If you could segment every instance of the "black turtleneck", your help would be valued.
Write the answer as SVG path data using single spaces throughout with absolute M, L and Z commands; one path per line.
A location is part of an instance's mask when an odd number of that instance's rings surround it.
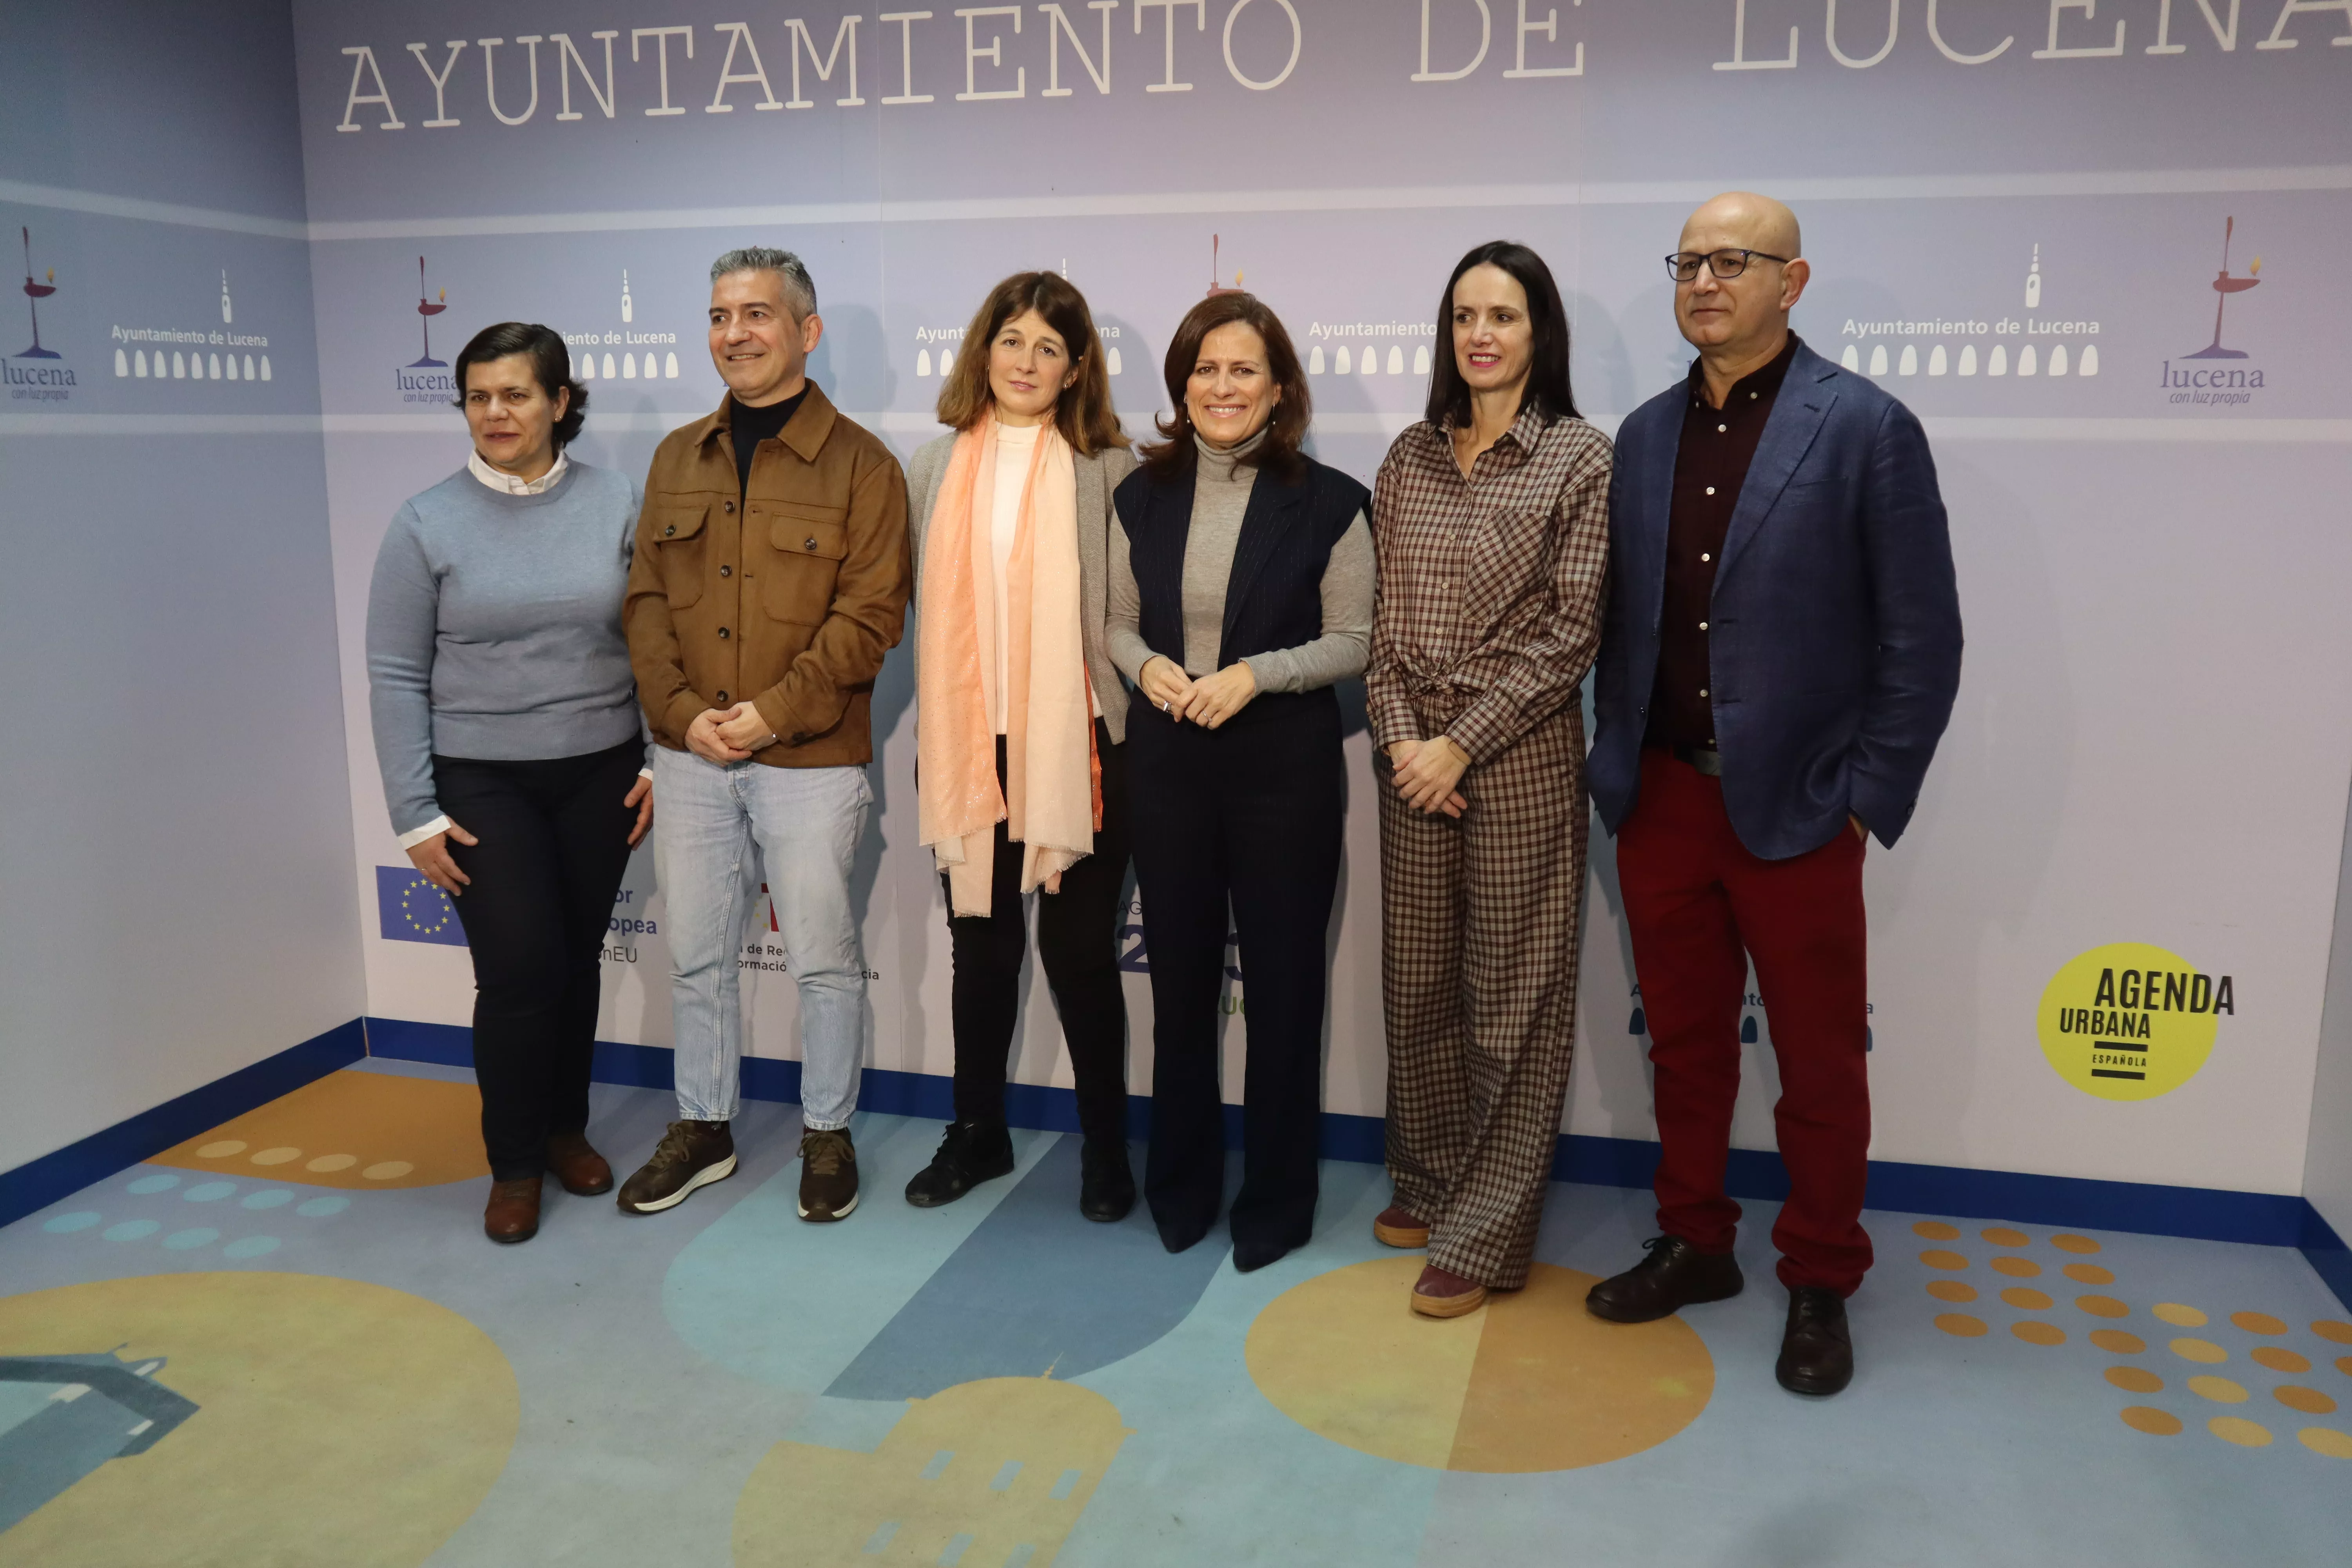
M 747 406 L 730 395 L 730 431 L 739 476 L 739 498 L 748 500 L 748 480 L 756 449 L 761 442 L 776 437 L 804 401 L 811 384 L 804 381 L 801 392 L 778 403 L 759 406 Z

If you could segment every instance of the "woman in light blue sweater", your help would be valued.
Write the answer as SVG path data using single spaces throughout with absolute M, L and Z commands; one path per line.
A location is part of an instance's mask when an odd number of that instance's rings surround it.
M 630 851 L 648 829 L 654 804 L 620 613 L 640 498 L 628 478 L 570 460 L 562 449 L 581 427 L 588 393 L 571 379 L 569 348 L 546 326 L 510 322 L 485 329 L 460 352 L 454 368 L 474 446 L 466 468 L 403 504 L 380 547 L 371 586 L 366 639 L 373 737 L 394 831 L 421 876 L 454 898 L 475 965 L 474 1049 L 492 1186 L 484 1227 L 493 1241 L 523 1242 L 538 1230 L 543 1171 L 577 1194 L 609 1191 L 611 1169 L 584 1136 L 604 936 Z

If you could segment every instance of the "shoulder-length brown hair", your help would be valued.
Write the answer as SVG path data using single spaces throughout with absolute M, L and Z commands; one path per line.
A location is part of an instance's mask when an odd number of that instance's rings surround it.
M 976 425 L 993 401 L 989 383 L 990 348 L 995 334 L 1008 321 L 1034 309 L 1063 340 L 1078 373 L 1078 381 L 1062 394 L 1055 409 L 1055 423 L 1062 435 L 1081 456 L 1129 444 L 1113 407 L 1104 354 L 1084 295 L 1059 274 L 1038 270 L 1013 275 L 996 285 L 973 317 L 937 404 L 937 417 L 959 432 Z
M 1265 342 L 1268 370 L 1281 395 L 1264 431 L 1265 440 L 1248 460 L 1285 479 L 1294 478 L 1306 462 L 1299 449 L 1311 420 L 1311 391 L 1288 334 L 1276 315 L 1255 295 L 1235 290 L 1213 294 L 1190 309 L 1177 329 L 1164 359 L 1164 382 L 1174 412 L 1156 421 L 1162 443 L 1140 447 L 1138 455 L 1157 478 L 1173 479 L 1192 472 L 1198 456 L 1186 398 L 1188 384 L 1206 337 L 1219 327 L 1238 323 L 1252 327 Z

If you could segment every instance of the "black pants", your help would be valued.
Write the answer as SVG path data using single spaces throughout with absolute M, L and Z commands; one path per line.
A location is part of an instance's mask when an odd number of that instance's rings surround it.
M 471 847 L 450 841 L 450 854 L 471 881 L 456 903 L 475 967 L 474 1055 L 481 1095 L 483 1136 L 494 1180 L 509 1180 L 541 1173 L 549 1135 L 583 1131 L 601 984 L 601 957 L 614 900 L 631 853 L 626 838 L 636 814 L 623 805 L 644 761 L 643 743 L 632 741 L 604 752 L 561 759 L 515 762 L 433 757 L 436 798 L 448 816 L 479 841 Z
M 1328 984 L 1327 939 L 1341 854 L 1344 773 L 1337 704 L 1328 692 L 1260 698 L 1216 731 L 1176 721 L 1139 701 L 1129 719 L 1135 849 L 1155 1014 L 1154 1107 L 1144 1192 L 1157 1225 L 1171 1245 L 1190 1245 L 1215 1221 L 1225 1166 L 1217 1019 L 1226 961 L 1228 906 L 1239 945 L 1247 1048 L 1243 1124 L 1244 1179 L 1229 1216 L 1233 1238 L 1296 1247 L 1309 1239 L 1317 1197 L 1322 1039 Z
M 1095 742 L 1101 766 L 1103 820 L 1094 853 L 1064 872 L 1059 893 L 1039 893 L 1037 945 L 1072 1060 L 1081 1129 L 1086 1137 L 1124 1140 L 1126 1133 L 1126 1011 L 1117 963 L 1117 931 L 1130 849 L 1125 747 L 1112 745 L 1106 725 L 1097 719 Z M 1003 1124 L 1005 1079 L 1016 1018 L 1027 921 L 1018 880 L 1023 853 L 1000 821 L 994 837 L 991 916 L 950 918 L 955 1113 L 958 1120 Z M 1005 742 L 996 740 L 1000 786 L 1006 777 Z

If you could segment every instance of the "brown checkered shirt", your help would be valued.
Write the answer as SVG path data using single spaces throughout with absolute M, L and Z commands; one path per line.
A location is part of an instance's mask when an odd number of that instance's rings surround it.
M 1595 657 L 1601 631 L 1612 454 L 1609 440 L 1581 418 L 1560 418 L 1548 426 L 1528 408 L 1464 477 L 1455 460 L 1450 426 L 1418 422 L 1398 437 L 1377 475 L 1372 514 L 1380 586 L 1367 684 L 1370 724 L 1378 746 L 1445 734 L 1482 765 L 1573 700 Z

